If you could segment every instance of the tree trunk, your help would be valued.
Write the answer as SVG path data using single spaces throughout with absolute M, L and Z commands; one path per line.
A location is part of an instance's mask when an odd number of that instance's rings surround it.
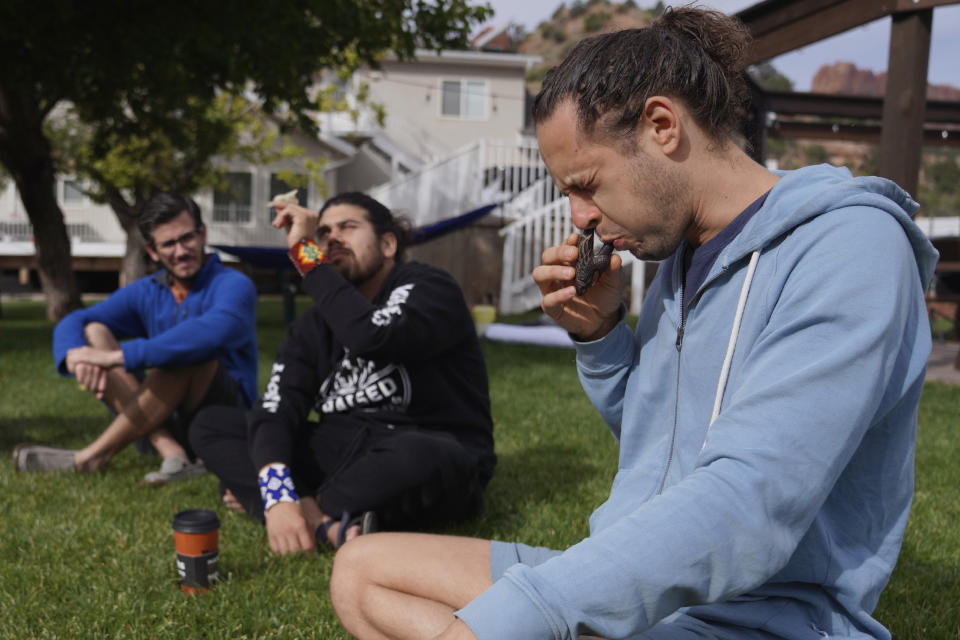
M 109 195 L 108 200 L 121 226 L 126 233 L 126 247 L 119 275 L 119 283 L 121 287 L 125 286 L 149 273 L 151 265 L 149 258 L 144 249 L 145 243 L 137 225 L 137 219 L 145 202 L 137 202 L 132 208 L 117 191 Z
M 36 257 L 41 284 L 46 298 L 46 312 L 48 320 L 55 322 L 72 310 L 82 306 L 79 290 L 72 268 L 70 246 L 63 215 L 56 200 L 55 191 L 56 182 L 51 148 L 42 128 L 43 118 L 38 101 L 31 95 L 22 95 L 0 85 L 0 160 L 13 178 L 33 228 Z
M 35 165 L 21 175 L 14 176 L 25 208 L 33 228 L 36 255 L 40 280 L 45 297 L 47 319 L 56 323 L 69 312 L 83 306 L 72 265 L 70 244 L 63 216 L 55 197 L 55 180 L 52 163 L 48 159 L 39 166 Z

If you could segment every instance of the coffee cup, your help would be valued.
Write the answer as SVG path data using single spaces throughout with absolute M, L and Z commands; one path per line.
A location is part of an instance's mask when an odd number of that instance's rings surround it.
M 201 593 L 210 587 L 218 578 L 218 549 L 219 519 L 214 511 L 203 509 L 192 509 L 178 512 L 174 517 L 172 525 L 177 556 L 177 569 L 181 590 L 187 593 Z

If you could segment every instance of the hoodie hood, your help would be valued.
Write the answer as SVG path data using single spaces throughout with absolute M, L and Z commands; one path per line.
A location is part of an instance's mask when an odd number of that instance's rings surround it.
M 924 233 L 911 219 L 920 207 L 908 193 L 889 180 L 877 177 L 853 177 L 848 168 L 822 164 L 791 171 L 779 171 L 773 172 L 780 177 L 760 211 L 752 217 L 743 230 L 721 253 L 711 271 L 711 276 L 729 268 L 731 264 L 766 246 L 789 231 L 826 212 L 853 206 L 868 206 L 893 216 L 903 228 L 911 244 L 917 264 L 918 273 L 924 289 L 929 286 L 939 254 Z

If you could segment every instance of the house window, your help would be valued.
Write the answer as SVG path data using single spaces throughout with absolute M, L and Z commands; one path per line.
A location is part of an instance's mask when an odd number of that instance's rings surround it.
M 270 179 L 270 184 L 269 199 L 271 200 L 276 196 L 286 193 L 296 188 L 297 193 L 298 205 L 307 207 L 307 191 L 306 187 L 294 186 L 291 185 L 276 174 L 271 174 Z M 296 175 L 297 181 L 306 184 L 306 175 Z M 272 221 L 276 216 L 276 210 L 270 206 L 270 220 Z
M 64 206 L 71 207 L 78 207 L 88 204 L 87 198 L 82 188 L 82 184 L 78 181 L 73 179 L 62 179 L 61 184 L 61 201 Z
M 477 80 L 443 80 L 441 90 L 441 116 L 463 119 L 482 119 L 486 117 L 487 90 L 487 81 Z
M 222 223 L 247 223 L 251 221 L 252 199 L 252 174 L 245 172 L 230 172 L 225 174 L 222 182 L 214 191 L 213 222 Z

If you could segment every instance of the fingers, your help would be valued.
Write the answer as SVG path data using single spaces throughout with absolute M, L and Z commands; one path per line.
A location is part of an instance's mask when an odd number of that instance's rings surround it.
M 299 242 L 301 238 L 314 238 L 316 231 L 319 213 L 295 204 L 282 204 L 276 207 L 277 215 L 271 223 L 274 228 L 286 230 L 288 247 L 292 247 Z
M 83 362 L 82 358 L 83 350 L 87 347 L 77 347 L 68 350 L 65 359 L 65 364 L 68 371 L 77 375 L 77 367 Z
M 579 253 L 576 244 L 577 234 L 571 234 L 562 245 L 550 247 L 544 250 L 541 257 L 542 264 L 547 265 L 558 265 L 563 264 L 571 266 L 575 263 Z M 573 245 L 569 244 L 573 238 Z
M 96 371 L 95 373 L 93 385 L 91 389 L 99 400 L 102 400 L 105 394 L 107 382 L 108 371 L 101 367 L 93 367 Z
M 279 555 L 285 555 L 314 549 L 316 545 L 315 539 L 309 530 L 299 505 L 291 502 L 275 504 L 267 513 L 266 523 L 269 545 L 272 552 Z
M 101 400 L 106 390 L 107 378 L 107 371 L 101 367 L 84 362 L 77 362 L 74 367 L 74 371 L 78 384 L 82 389 L 91 391 Z
M 298 541 L 298 550 L 307 551 L 313 550 L 316 545 L 316 540 L 309 530 L 305 522 L 303 527 L 297 530 L 296 534 Z
M 579 234 L 571 233 L 561 245 L 548 248 L 542 254 L 542 264 L 533 270 L 533 278 L 541 292 L 542 298 L 541 307 L 544 313 L 569 332 L 579 336 L 593 336 L 608 323 L 610 317 L 617 314 L 622 293 L 622 257 L 613 253 L 609 266 L 601 275 L 597 283 L 582 296 L 578 296 L 573 282 L 576 276 L 575 264 L 579 253 L 577 246 Z
M 564 288 L 571 287 L 576 274 L 574 265 L 578 255 L 576 244 L 577 234 L 569 235 L 562 245 L 546 248 L 541 257 L 542 264 L 536 267 L 533 272 L 533 278 L 545 298 L 551 293 Z
M 288 228 L 292 223 L 292 216 L 288 205 L 281 205 L 276 208 L 277 214 L 271 222 L 272 226 L 277 229 L 284 228 Z

